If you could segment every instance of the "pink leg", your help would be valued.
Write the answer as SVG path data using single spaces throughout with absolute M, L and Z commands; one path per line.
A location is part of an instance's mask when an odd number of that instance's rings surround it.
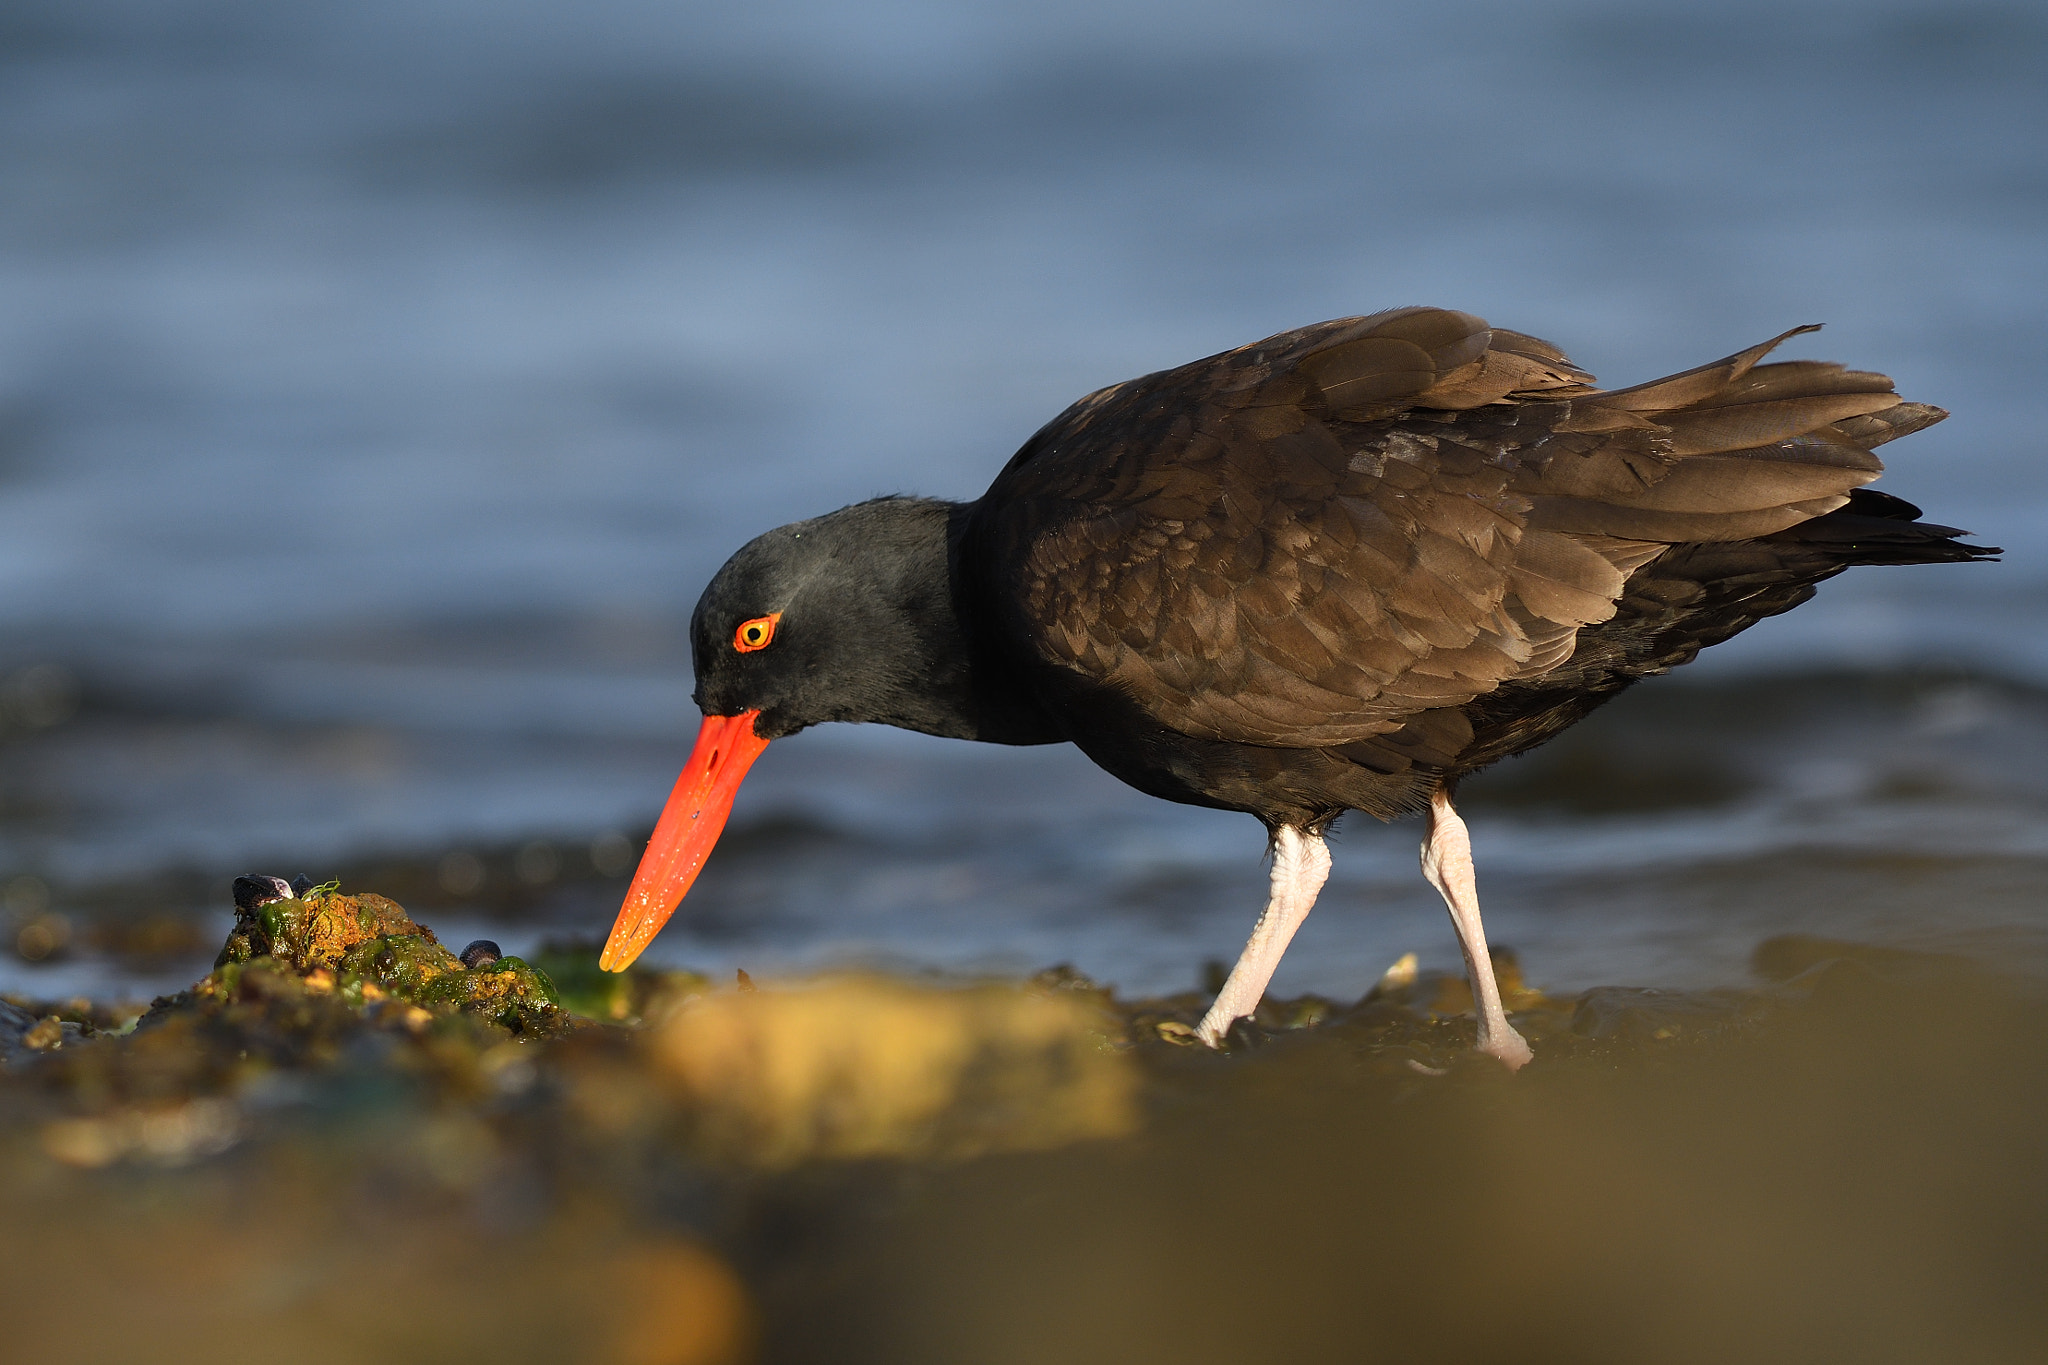
M 1294 934 L 1311 909 L 1330 869 L 1330 856 L 1321 836 L 1283 825 L 1274 835 L 1270 899 L 1227 981 L 1198 1026 L 1196 1035 L 1211 1048 L 1219 1046 L 1234 1019 L 1253 1013 Z
M 1426 878 L 1443 896 L 1458 934 L 1476 1006 L 1478 1022 L 1477 1050 L 1493 1057 L 1515 1071 L 1534 1057 L 1526 1041 L 1507 1022 L 1491 963 L 1481 920 L 1468 829 L 1453 807 L 1448 790 L 1441 788 L 1432 796 L 1427 833 L 1421 847 L 1421 867 Z

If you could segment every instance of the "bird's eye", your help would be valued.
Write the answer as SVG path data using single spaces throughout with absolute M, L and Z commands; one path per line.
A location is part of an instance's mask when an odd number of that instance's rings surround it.
M 767 646 L 772 641 L 781 613 L 777 612 L 743 622 L 736 630 L 733 643 L 736 651 L 744 653 L 757 651 Z

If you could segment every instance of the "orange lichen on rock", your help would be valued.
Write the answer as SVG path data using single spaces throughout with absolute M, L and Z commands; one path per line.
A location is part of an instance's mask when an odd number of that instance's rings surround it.
M 399 904 L 372 892 L 355 895 L 315 892 L 304 898 L 276 899 L 252 908 L 238 908 L 236 924 L 216 961 L 216 966 L 266 956 L 289 962 L 301 974 L 319 968 L 338 969 L 349 952 L 376 938 L 399 935 L 419 936 L 438 946 L 432 931 L 414 923 Z

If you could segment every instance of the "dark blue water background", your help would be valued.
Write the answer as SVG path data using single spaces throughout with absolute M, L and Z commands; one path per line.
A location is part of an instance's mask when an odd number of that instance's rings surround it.
M 451 906 L 435 919 L 511 943 L 602 930 L 621 841 L 645 833 L 695 730 L 684 637 L 688 608 L 716 564 L 749 535 L 877 492 L 970 496 L 1040 422 L 1085 390 L 1324 317 L 1413 302 L 1463 307 L 1561 343 L 1610 384 L 1691 366 L 1806 321 L 1829 329 L 1793 348 L 1893 374 L 1907 395 L 1953 409 L 1945 425 L 1888 449 L 1887 487 L 2011 551 L 2001 566 L 1862 571 L 1691 669 L 1695 711 L 1637 710 L 1571 752 L 1555 799 L 1519 794 L 1475 818 L 1494 934 L 1551 984 L 1702 982 L 1738 975 L 1757 937 L 1781 927 L 2036 951 L 2048 868 L 2048 474 L 2039 375 L 2048 331 L 2048 13 L 2039 4 L 13 2 L 0 14 L 0 928 L 70 917 L 67 950 L 0 957 L 0 989 L 141 989 L 190 974 L 85 947 L 95 889 L 252 869 L 321 871 L 376 855 L 438 867 Z M 1131 793 L 1067 750 L 999 751 L 882 732 L 815 732 L 776 746 L 746 791 L 732 843 L 655 955 L 723 968 L 791 969 L 856 958 L 952 970 L 1037 967 L 1062 958 L 1135 989 L 1176 988 L 1231 954 L 1263 889 L 1259 831 L 1248 818 L 1176 808 Z M 1441 909 L 1413 872 L 1413 830 L 1358 827 L 1338 847 L 1338 876 L 1277 984 L 1349 993 L 1414 948 L 1455 961 Z M 518 850 L 525 901 L 464 892 L 459 856 Z M 1838 702 L 1903 670 L 1952 669 L 1890 700 Z M 1720 776 L 1656 766 L 1679 734 Z

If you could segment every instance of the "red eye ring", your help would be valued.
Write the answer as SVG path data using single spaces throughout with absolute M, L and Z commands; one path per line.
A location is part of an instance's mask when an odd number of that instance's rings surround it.
M 781 613 L 777 612 L 765 616 L 751 619 L 740 624 L 734 633 L 733 646 L 737 652 L 746 653 L 758 651 L 772 642 Z

